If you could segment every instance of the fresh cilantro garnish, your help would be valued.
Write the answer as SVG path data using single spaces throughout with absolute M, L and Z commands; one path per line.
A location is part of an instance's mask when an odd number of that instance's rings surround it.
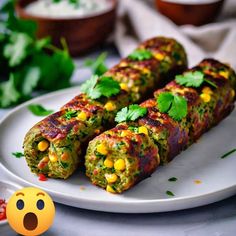
M 227 157 L 233 153 L 236 152 L 236 149 L 233 149 L 229 151 L 220 157 L 222 158 L 220 159 L 223 159 Z
M 0 70 L 0 108 L 3 108 L 15 105 L 31 98 L 35 93 L 35 91 L 42 90 L 46 91 L 59 89 L 69 87 L 71 76 L 74 70 L 74 63 L 68 52 L 68 49 L 64 40 L 62 38 L 61 43 L 64 49 L 59 49 L 52 45 L 49 37 L 38 40 L 36 38 L 36 23 L 31 21 L 19 19 L 15 11 L 14 0 L 8 0 L 0 10 L 0 63 L 2 70 Z
M 9 39 L 9 43 L 4 47 L 4 51 L 3 53 L 6 59 L 7 58 L 9 61 L 9 66 L 12 67 L 16 66 L 23 62 L 23 61 L 27 56 L 29 48 L 33 41 L 31 37 L 24 33 L 18 33 L 14 32 L 10 35 Z
M 175 196 L 173 192 L 169 191 L 166 191 L 166 194 L 170 196 Z
M 150 51 L 143 49 L 138 49 L 136 50 L 128 56 L 129 59 L 136 60 L 140 61 L 145 60 L 152 58 L 152 53 Z
M 118 112 L 116 116 L 115 121 L 119 123 L 125 121 L 134 121 L 139 118 L 145 116 L 147 113 L 147 108 L 142 107 L 136 104 L 132 105 L 128 106 L 130 107 L 126 107 L 122 109 Z
M 207 79 L 204 78 L 204 73 L 200 71 L 195 71 L 193 72 L 189 71 L 191 72 L 187 72 L 182 75 L 177 75 L 175 78 L 176 82 L 181 85 L 183 85 L 187 87 L 194 87 L 198 88 L 199 87 L 205 82 L 216 88 L 218 87 L 212 82 Z
M 158 97 L 157 101 L 159 110 L 164 113 L 168 113 L 170 117 L 174 118 L 173 119 L 178 121 L 184 118 L 187 114 L 187 102 L 185 98 L 181 96 L 172 94 L 173 93 L 167 92 L 162 92 Z
M 16 82 L 16 78 L 14 74 L 10 74 L 9 76 L 9 80 L 0 83 L 0 107 L 8 107 L 13 104 L 16 104 L 19 99 L 21 96 L 21 95 L 17 90 L 15 86 Z
M 170 182 L 176 182 L 178 179 L 176 177 L 172 177 L 167 180 Z
M 24 156 L 24 154 L 20 152 L 13 152 L 12 155 L 17 158 L 25 157 Z
M 27 106 L 29 107 L 28 108 L 34 115 L 39 116 L 46 116 L 51 114 L 55 111 L 52 110 L 49 110 L 43 107 L 42 105 L 38 104 L 31 104 Z
M 87 67 L 91 68 L 92 71 L 94 75 L 96 75 L 100 76 L 104 74 L 108 69 L 105 63 L 106 57 L 107 57 L 107 53 L 103 53 L 99 55 L 95 60 L 91 59 L 87 59 L 84 64 Z
M 67 111 L 64 116 L 65 118 L 69 120 L 70 119 L 73 117 L 76 117 L 77 115 L 77 111 Z
M 110 97 L 119 93 L 120 91 L 120 86 L 118 82 L 114 80 L 110 77 L 99 77 L 95 75 L 94 75 L 81 86 L 81 91 L 85 93 L 92 99 L 97 99 L 103 96 L 108 97 Z

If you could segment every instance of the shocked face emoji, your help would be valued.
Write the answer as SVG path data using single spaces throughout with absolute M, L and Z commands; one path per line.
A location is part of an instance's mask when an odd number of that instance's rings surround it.
M 10 225 L 17 233 L 28 236 L 39 235 L 47 231 L 52 224 L 54 219 L 55 213 L 55 207 L 53 202 L 49 195 L 40 189 L 31 187 L 28 187 L 15 192 L 8 201 L 6 211 L 8 221 Z

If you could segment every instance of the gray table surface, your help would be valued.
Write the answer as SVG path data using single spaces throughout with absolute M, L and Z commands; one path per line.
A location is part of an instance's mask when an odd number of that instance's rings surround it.
M 60 204 L 56 204 L 56 216 L 53 226 L 43 235 L 54 236 L 104 236 L 108 235 L 121 236 L 129 235 L 140 236 L 148 235 L 167 236 L 224 236 L 232 236 L 236 235 L 236 196 L 207 206 L 186 210 L 166 213 L 146 214 L 115 214 L 84 210 L 66 206 Z M 75 74 L 73 78 L 73 84 L 78 84 L 89 76 L 89 71 L 82 67 L 83 58 L 78 58 L 76 63 L 80 69 Z M 107 62 L 109 66 L 114 65 L 119 59 L 117 52 L 111 47 L 104 47 L 89 56 L 94 57 L 101 51 L 108 50 L 109 56 Z M 9 227 L 0 227 L 0 236 L 8 236 L 17 235 Z M 10 178 L 0 168 L 0 179 L 6 180 Z M 0 120 L 10 110 L 0 110 Z

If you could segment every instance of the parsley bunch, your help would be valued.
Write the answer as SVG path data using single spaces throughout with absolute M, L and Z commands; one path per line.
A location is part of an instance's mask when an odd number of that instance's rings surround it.
M 50 38 L 44 38 L 37 41 L 35 36 L 36 30 L 36 23 L 31 21 L 22 20 L 16 17 L 14 10 L 14 0 L 9 0 L 0 10 L 0 25 L 2 30 L 0 32 L 0 64 L 1 68 L 0 75 L 0 107 L 2 108 L 12 106 L 31 98 L 34 92 L 38 90 L 45 90 L 47 91 L 70 87 L 70 79 L 74 69 L 74 65 L 73 61 L 69 55 L 65 40 L 62 40 L 63 50 L 59 49 L 51 45 Z

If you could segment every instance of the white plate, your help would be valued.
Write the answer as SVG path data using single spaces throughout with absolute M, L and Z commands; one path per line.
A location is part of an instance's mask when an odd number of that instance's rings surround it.
M 22 145 L 24 136 L 29 129 L 42 118 L 33 115 L 27 109 L 27 105 L 31 103 L 39 103 L 48 108 L 56 110 L 80 92 L 78 88 L 72 88 L 37 98 L 20 106 L 12 111 L 9 115 L 2 120 L 0 124 L 0 161 L 5 170 L 14 177 L 16 182 L 25 185 L 32 185 L 43 189 L 49 193 L 55 201 L 72 206 L 88 209 L 111 212 L 138 213 L 157 212 L 170 211 L 195 207 L 218 201 L 233 195 L 236 193 L 236 153 L 222 160 L 220 156 L 226 152 L 236 147 L 236 142 L 235 138 L 236 130 L 236 110 L 226 119 L 202 137 L 199 141 L 184 152 L 168 165 L 160 168 L 149 178 L 139 184 L 132 189 L 120 195 L 116 195 L 110 194 L 101 189 L 91 185 L 87 178 L 79 171 L 67 180 L 55 180 L 51 179 L 45 182 L 39 181 L 36 175 L 31 174 L 25 162 L 24 158 L 18 159 L 11 156 L 11 152 L 22 151 Z M 168 179 L 173 176 L 178 178 L 178 182 L 169 182 Z M 176 195 L 172 197 L 166 194 L 167 189 Z M 201 180 L 201 184 L 194 183 L 195 180 Z

